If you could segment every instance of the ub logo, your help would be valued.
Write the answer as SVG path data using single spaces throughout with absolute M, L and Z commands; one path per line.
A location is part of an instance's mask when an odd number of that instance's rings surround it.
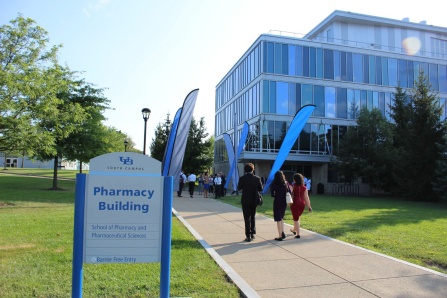
M 124 157 L 120 157 L 120 161 L 125 165 L 131 165 L 133 164 L 133 160 L 129 157 L 123 158 Z

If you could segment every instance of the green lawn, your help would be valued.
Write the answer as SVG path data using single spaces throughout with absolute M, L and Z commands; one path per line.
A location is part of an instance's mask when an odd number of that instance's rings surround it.
M 58 191 L 47 190 L 52 186 L 52 180 L 2 174 L 0 170 L 0 297 L 71 297 L 71 291 L 74 201 L 74 192 L 75 182 L 62 180 L 57 184 L 64 190 Z M 173 223 L 171 261 L 171 288 L 170 293 L 172 297 L 240 297 L 240 293 L 236 286 L 227 280 L 225 273 L 209 256 L 202 247 L 178 220 L 174 216 Z M 84 264 L 83 293 L 85 297 L 159 297 L 160 264 L 156 263 L 148 264 Z M 43 175 L 44 170 L 33 171 L 33 175 Z M 69 172 L 74 178 L 74 171 L 60 171 Z
M 324 195 L 317 195 L 311 194 L 312 213 L 304 212 L 301 221 L 301 226 L 306 229 L 337 239 L 419 265 L 447 274 L 447 203 L 427 203 L 407 201 L 386 197 L 355 197 Z M 268 194 L 264 196 L 264 205 L 256 210 L 259 213 L 273 218 L 272 197 Z M 240 197 L 226 197 L 223 201 L 240 207 Z M 286 222 L 293 225 L 290 209 L 288 209 L 285 218 Z

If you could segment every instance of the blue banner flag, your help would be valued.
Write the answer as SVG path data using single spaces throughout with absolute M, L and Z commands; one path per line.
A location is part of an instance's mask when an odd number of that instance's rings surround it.
M 234 150 L 233 143 L 229 134 L 225 133 L 224 132 L 223 137 L 226 147 L 227 150 L 230 167 L 230 169 L 233 163 L 234 157 Z M 224 187 L 227 188 L 228 184 L 231 179 L 233 180 L 233 189 L 236 190 L 237 183 L 238 179 L 238 175 L 237 171 L 234 171 L 232 176 L 231 173 L 231 169 L 227 177 L 226 183 Z
M 283 142 L 280 148 L 276 159 L 273 165 L 264 187 L 263 193 L 265 194 L 269 187 L 273 179 L 275 173 L 280 169 L 291 149 L 293 145 L 299 136 L 304 126 L 307 122 L 310 116 L 313 112 L 315 108 L 315 105 L 306 105 L 301 108 L 296 114 L 292 122 L 290 127 L 287 132 Z
M 163 159 L 162 164 L 162 176 L 168 176 L 169 170 L 171 163 L 172 153 L 178 125 L 182 109 L 180 107 L 176 113 L 171 126 L 171 130 L 169 135 L 167 144 L 165 150 Z
M 169 135 L 174 134 L 172 146 L 171 155 L 170 161 L 169 162 L 166 155 L 165 165 L 167 162 L 169 165 L 166 171 L 168 176 L 174 176 L 174 185 L 177 186 L 179 185 L 179 177 L 182 167 L 186 146 L 189 131 L 197 97 L 199 89 L 195 89 L 189 93 L 185 99 L 182 107 L 180 113 L 178 124 L 175 131 L 172 129 Z M 163 167 L 163 174 L 165 171 Z M 168 148 L 164 149 L 168 151 Z
M 249 130 L 249 126 L 247 122 L 244 122 L 240 140 L 239 139 L 239 143 L 233 162 L 231 162 L 231 167 L 229 172 L 228 177 L 232 177 L 233 172 L 237 173 L 238 174 L 236 170 L 237 160 L 238 162 L 241 153 L 246 141 L 248 134 Z M 234 188 L 234 190 L 236 190 L 237 184 L 237 179 L 239 178 L 234 178 L 233 182 Z M 227 188 L 229 182 L 229 178 L 225 183 L 225 188 Z M 227 149 L 228 151 L 228 146 Z

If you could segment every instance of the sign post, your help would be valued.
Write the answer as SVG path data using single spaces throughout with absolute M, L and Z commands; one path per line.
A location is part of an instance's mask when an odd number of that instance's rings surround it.
M 144 155 L 130 152 L 119 152 L 102 155 L 91 160 L 89 175 L 77 176 L 75 216 L 75 229 L 73 267 L 73 297 L 82 297 L 82 263 L 98 264 L 109 263 L 138 263 L 161 262 L 161 282 L 160 289 L 161 297 L 169 297 L 170 259 L 172 216 L 172 199 L 173 177 L 161 177 L 161 162 Z M 79 288 L 81 293 L 75 296 Z M 79 269 L 79 258 L 82 262 Z M 81 223 L 83 228 L 79 229 Z

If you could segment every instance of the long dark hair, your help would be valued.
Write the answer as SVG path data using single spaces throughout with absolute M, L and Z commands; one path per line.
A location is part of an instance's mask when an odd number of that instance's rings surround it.
M 286 183 L 284 175 L 282 171 L 277 171 L 274 176 L 274 183 L 278 185 L 285 185 Z

